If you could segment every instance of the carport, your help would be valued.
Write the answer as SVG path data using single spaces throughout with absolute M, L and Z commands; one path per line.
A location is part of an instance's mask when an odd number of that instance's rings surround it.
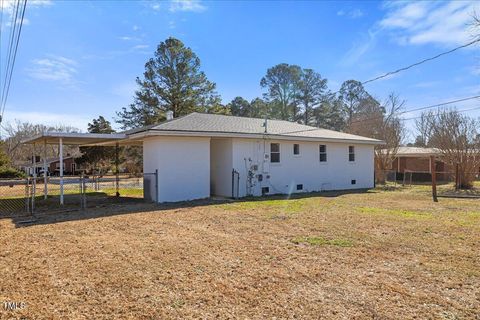
M 60 205 L 64 205 L 64 158 L 63 149 L 64 145 L 89 146 L 115 146 L 116 150 L 115 163 L 117 175 L 117 182 L 118 184 L 119 146 L 124 145 L 142 145 L 141 141 L 128 140 L 126 134 L 120 133 L 105 134 L 97 133 L 76 133 L 54 132 L 45 132 L 21 142 L 24 144 L 31 144 L 33 159 L 35 158 L 37 146 L 43 146 L 43 159 L 44 181 L 44 198 L 48 198 L 48 184 L 46 155 L 47 151 L 47 145 L 58 145 L 59 149 L 59 154 L 60 166 L 59 170 L 60 184 Z M 36 178 L 36 172 L 34 169 L 34 178 Z

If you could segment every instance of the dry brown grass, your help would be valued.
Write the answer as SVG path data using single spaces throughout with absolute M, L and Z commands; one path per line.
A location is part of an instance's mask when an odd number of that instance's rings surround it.
M 41 216 L 36 224 L 21 226 L 18 218 L 0 219 L 1 234 L 0 239 L 0 301 L 24 301 L 28 305 L 23 311 L 9 312 L 0 309 L 0 318 L 25 316 L 29 319 L 128 319 L 219 318 L 263 319 L 267 318 L 342 319 L 480 319 L 480 204 L 479 200 L 441 199 L 439 203 L 432 203 L 426 190 L 412 188 L 400 191 L 376 191 L 331 197 L 319 196 L 285 200 L 248 201 L 222 204 L 197 203 L 191 207 L 158 208 L 151 205 L 103 207 L 88 212 Z

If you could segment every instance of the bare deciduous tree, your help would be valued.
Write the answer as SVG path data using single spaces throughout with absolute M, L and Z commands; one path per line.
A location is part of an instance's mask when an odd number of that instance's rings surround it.
M 418 131 L 425 129 L 426 135 L 426 145 L 437 148 L 442 152 L 442 160 L 453 168 L 458 167 L 458 172 L 456 178 L 457 183 L 456 188 L 469 189 L 473 187 L 473 182 L 479 170 L 480 164 L 480 142 L 478 138 L 478 127 L 480 122 L 466 115 L 463 115 L 455 109 L 442 109 L 435 112 L 426 112 L 422 114 L 423 123 L 416 122 Z
M 377 128 L 375 128 L 376 134 L 371 137 L 385 141 L 385 145 L 375 146 L 375 163 L 376 181 L 380 183 L 385 183 L 385 173 L 392 165 L 393 160 L 395 159 L 399 148 L 405 136 L 405 129 L 404 125 L 399 117 L 399 113 L 404 105 L 405 101 L 400 99 L 398 95 L 394 93 L 391 93 L 386 100 L 383 105 L 385 111 L 381 121 L 376 122 Z
M 20 161 L 27 161 L 33 154 L 32 146 L 22 144 L 21 142 L 26 139 L 45 132 L 59 131 L 64 132 L 79 132 L 79 130 L 70 126 L 60 125 L 48 127 L 44 125 L 37 125 L 26 122 L 22 122 L 17 120 L 15 122 L 6 124 L 5 129 L 7 137 L 4 141 L 4 148 L 6 153 L 12 161 L 12 163 Z M 58 146 L 49 145 L 47 148 L 47 157 L 58 157 Z M 71 154 L 78 153 L 78 147 L 65 146 L 64 152 Z M 39 146 L 35 154 L 43 156 L 43 148 Z

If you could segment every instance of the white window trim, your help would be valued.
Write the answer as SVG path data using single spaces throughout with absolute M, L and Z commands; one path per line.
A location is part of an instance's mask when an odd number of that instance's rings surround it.
M 356 149 L 355 146 L 353 146 L 349 145 L 348 148 L 348 163 L 353 164 L 355 164 L 357 159 Z M 351 153 L 350 152 L 350 147 L 353 147 L 353 151 L 354 159 L 353 161 L 350 161 L 350 154 L 353 154 Z
M 270 157 L 269 162 L 270 160 L 270 166 L 277 166 L 281 165 L 282 160 L 281 149 L 281 144 L 276 142 L 271 142 L 270 145 L 270 151 L 269 153 Z M 278 144 L 279 147 L 279 151 L 278 152 L 280 161 L 278 162 L 272 162 L 272 159 L 271 154 L 272 156 L 271 145 L 273 144 Z M 276 152 L 275 152 L 273 153 L 278 153 Z
M 301 149 L 301 145 L 299 143 L 295 143 L 292 145 L 293 149 L 293 156 L 297 158 L 300 157 L 301 157 L 302 154 Z M 299 153 L 297 154 L 294 153 L 294 147 L 295 149 L 294 145 L 298 145 L 299 147 Z
M 328 146 L 325 144 L 319 144 L 318 147 L 318 162 L 322 165 L 327 165 L 328 163 L 329 158 L 328 153 Z M 324 153 L 326 156 L 326 161 L 320 161 L 320 156 L 322 153 L 320 151 L 320 145 L 324 145 L 325 147 L 325 153 Z

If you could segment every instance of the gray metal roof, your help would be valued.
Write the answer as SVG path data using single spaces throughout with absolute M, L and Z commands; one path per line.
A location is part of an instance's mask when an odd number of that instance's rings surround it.
M 441 155 L 442 153 L 440 149 L 434 148 L 414 147 L 399 147 L 397 151 L 397 155 L 400 156 L 416 156 L 423 157 L 421 156 Z
M 164 132 L 205 133 L 213 133 L 263 135 L 265 130 L 264 125 L 265 119 L 212 114 L 192 113 L 191 114 L 158 124 L 123 132 L 128 135 L 132 135 L 144 132 L 156 133 L 160 135 Z M 346 133 L 309 126 L 287 121 L 279 120 L 268 120 L 267 125 L 268 135 L 303 139 L 307 138 L 311 139 L 342 140 L 356 141 L 366 143 L 379 144 L 383 141 Z
M 126 135 L 122 133 L 105 134 L 93 133 L 76 133 L 54 132 L 44 132 L 44 133 L 37 135 L 22 141 L 22 143 L 27 144 L 39 144 L 43 143 L 52 144 L 58 144 L 61 137 L 63 144 L 68 145 L 83 145 L 96 144 L 118 142 L 122 140 L 126 139 Z

